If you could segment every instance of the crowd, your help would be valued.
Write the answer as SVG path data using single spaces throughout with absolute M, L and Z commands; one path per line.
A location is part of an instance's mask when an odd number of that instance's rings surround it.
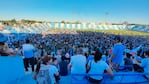
M 137 36 L 131 36 L 108 34 L 104 33 L 90 32 L 78 32 L 74 34 L 66 34 L 62 33 L 56 34 L 28 34 L 27 38 L 23 40 L 13 41 L 8 43 L 6 42 L 6 38 L 1 39 L 3 36 L 4 38 L 3 34 L 0 34 L 0 54 L 2 56 L 6 56 L 14 54 L 23 56 L 24 60 L 24 62 L 25 70 L 28 71 L 29 63 L 32 67 L 32 71 L 36 73 L 35 74 L 32 78 L 36 79 L 39 84 L 43 81 L 44 81 L 48 82 L 46 84 L 51 81 L 52 81 L 52 84 L 57 83 L 60 78 L 60 75 L 65 76 L 69 74 L 69 69 L 71 72 L 71 74 L 86 74 L 84 73 L 93 74 L 98 74 L 109 73 L 112 79 L 114 75 L 113 73 L 122 70 L 144 72 L 148 73 L 149 71 L 149 40 L 148 38 L 144 38 Z M 101 76 L 90 76 L 86 78 L 91 82 L 99 83 L 102 81 L 103 77 Z M 79 80 L 84 79 L 84 75 L 79 77 L 75 77 Z M 10 47 L 9 50 L 5 48 L 6 44 Z M 46 79 L 42 80 L 44 76 L 49 79 Z M 149 78 L 149 76 L 145 75 L 146 78 Z M 35 70 L 34 65 L 37 65 Z M 121 66 L 125 66 L 121 69 L 120 68 Z M 50 74 L 48 75 L 44 75 L 46 74 Z

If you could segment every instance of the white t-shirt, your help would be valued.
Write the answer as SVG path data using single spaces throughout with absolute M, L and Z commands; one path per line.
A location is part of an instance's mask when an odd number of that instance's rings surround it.
M 85 74 L 86 72 L 86 57 L 82 55 L 74 55 L 76 56 L 72 56 L 71 59 L 70 64 L 72 65 L 71 69 L 71 73 L 74 74 Z M 83 78 L 83 76 L 81 76 L 77 77 L 78 80 L 82 80 Z
M 84 74 L 86 71 L 86 57 L 82 55 L 74 55 L 76 56 L 72 56 L 71 59 L 70 64 L 72 65 L 71 72 L 72 73 L 77 73 L 78 74 L 79 73 Z
M 144 58 L 141 62 L 141 67 L 145 68 L 144 69 L 144 72 L 147 73 L 149 73 L 149 58 Z M 149 75 L 145 75 L 148 77 L 149 79 Z
M 29 44 L 23 44 L 22 47 L 22 51 L 25 58 L 30 58 L 34 56 L 34 53 L 35 49 L 33 45 Z
M 103 74 L 105 69 L 106 71 L 109 67 L 108 64 L 104 61 L 101 60 L 96 63 L 95 62 L 94 60 L 90 60 L 88 64 L 89 67 L 90 65 L 90 72 L 89 70 L 88 74 Z M 92 78 L 98 80 L 100 80 L 104 77 L 100 76 L 89 76 Z

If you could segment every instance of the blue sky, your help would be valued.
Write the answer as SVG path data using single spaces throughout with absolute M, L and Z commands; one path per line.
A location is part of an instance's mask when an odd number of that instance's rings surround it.
M 63 21 L 61 20 L 68 21 L 74 21 L 93 22 L 115 22 L 117 23 L 127 21 L 130 23 L 134 23 L 149 24 L 149 0 L 0 0 L 0 19 L 5 20 L 12 19 L 14 18 L 18 20 L 23 19 L 45 20 L 48 21 Z

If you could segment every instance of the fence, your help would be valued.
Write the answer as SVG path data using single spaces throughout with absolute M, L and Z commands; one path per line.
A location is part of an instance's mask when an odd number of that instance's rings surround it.
M 144 78 L 143 75 L 148 74 L 149 74 L 149 73 L 143 73 L 129 72 L 116 72 L 118 73 L 114 73 L 114 77 L 112 80 L 111 77 L 107 74 L 71 74 L 71 84 L 80 84 L 78 83 L 85 84 L 89 84 L 91 83 L 87 80 L 87 76 L 103 76 L 103 79 L 101 83 L 104 84 L 110 84 L 108 83 L 112 84 L 119 83 L 120 84 L 125 83 L 123 84 L 128 83 L 132 83 L 130 84 L 135 83 L 148 83 L 149 81 L 149 80 Z M 80 77 L 85 77 L 81 80 L 78 80 L 77 78 Z

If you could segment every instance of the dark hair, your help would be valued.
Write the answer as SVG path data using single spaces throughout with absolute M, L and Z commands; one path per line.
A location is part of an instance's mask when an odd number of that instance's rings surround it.
M 27 38 L 26 43 L 30 43 L 30 40 L 28 39 Z
M 91 51 L 91 55 L 95 55 L 95 54 L 94 50 L 92 53 Z
M 82 48 L 78 48 L 76 51 L 77 54 L 83 54 L 83 52 Z
M 52 58 L 52 62 L 53 62 L 58 59 L 54 57 Z
M 142 51 L 142 49 L 141 49 L 137 52 L 137 56 L 140 56 Z
M 5 42 L 0 42 L 0 46 L 3 45 L 5 45 Z
M 87 59 L 88 58 L 88 54 L 86 53 L 84 53 L 84 55 Z
M 117 40 L 119 43 L 121 40 L 120 36 L 115 36 L 114 40 Z
M 105 54 L 107 57 L 109 55 L 108 51 L 106 51 Z
M 149 49 L 143 52 L 146 54 L 149 58 Z
M 94 60 L 97 64 L 97 60 L 98 62 L 102 57 L 102 53 L 98 50 L 96 50 L 94 58 Z
M 127 58 L 130 58 L 132 55 L 130 53 L 126 53 Z
M 40 67 L 41 63 L 41 62 L 46 65 L 48 65 L 46 63 L 50 61 L 51 57 L 49 56 L 44 56 L 44 58 L 38 61 L 36 69 L 35 73 L 36 71 L 38 73 L 40 69 L 41 65 Z
M 65 56 L 62 56 L 61 59 L 63 61 L 66 59 Z

